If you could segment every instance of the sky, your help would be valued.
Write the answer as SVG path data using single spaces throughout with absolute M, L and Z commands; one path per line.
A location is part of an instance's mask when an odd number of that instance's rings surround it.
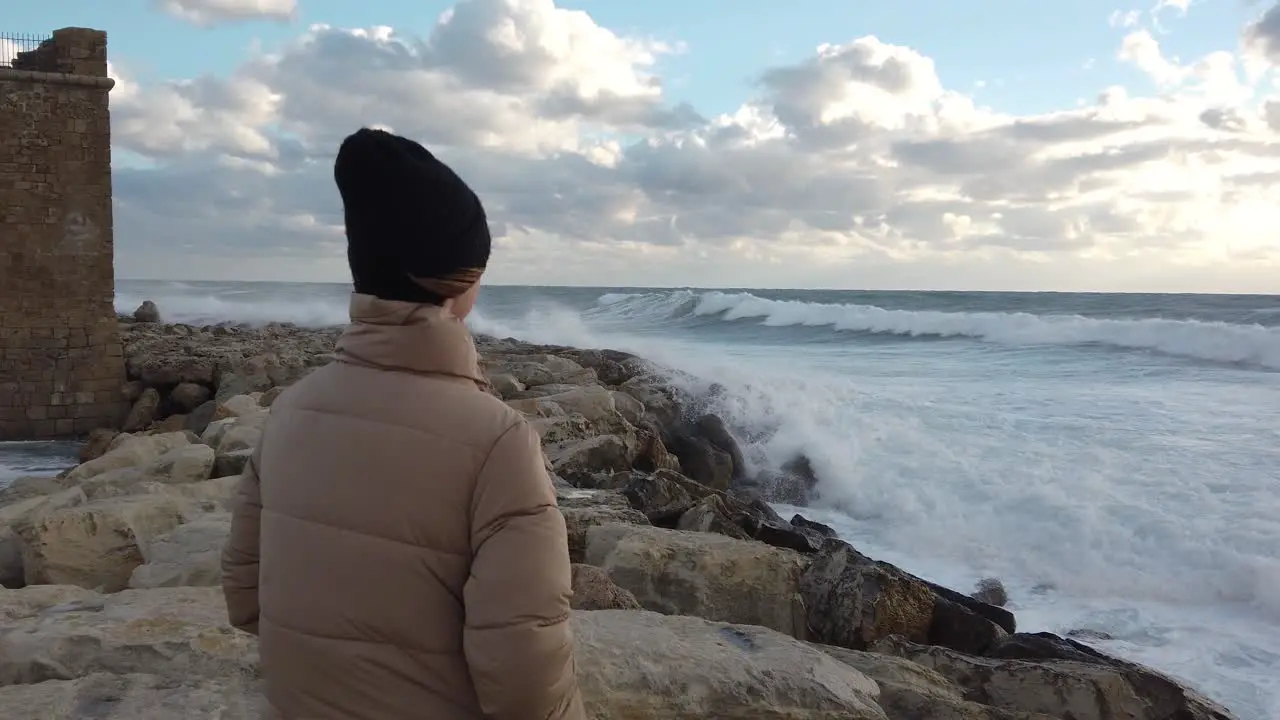
M 1 31 L 39 33 L 70 25 L 104 29 L 109 37 L 117 276 L 128 278 L 348 281 L 340 199 L 332 181 L 333 156 L 343 137 L 362 126 L 382 127 L 418 140 L 457 170 L 483 199 L 494 237 L 490 282 L 543 285 L 1280 293 L 1280 7 L 1267 0 L 1115 0 L 862 3 L 848 0 L 366 0 L 62 0 L 7 7 Z

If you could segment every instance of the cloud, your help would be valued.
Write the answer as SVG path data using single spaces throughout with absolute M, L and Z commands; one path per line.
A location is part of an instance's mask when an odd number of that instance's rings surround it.
M 1248 79 L 1240 57 L 1224 50 L 1186 63 L 1167 57 L 1151 34 L 1136 29 L 1123 39 L 1117 55 L 1149 76 L 1158 90 L 1148 97 L 1106 87 L 1091 101 L 1056 112 L 1019 116 L 976 105 L 969 95 L 944 86 L 932 59 L 909 47 L 868 36 L 821 46 L 807 59 L 760 72 L 753 95 L 732 112 L 712 117 L 669 100 L 659 70 L 663 56 L 684 51 L 677 40 L 623 36 L 548 0 L 461 0 L 422 38 L 384 27 L 355 29 L 313 25 L 276 52 L 248 57 L 230 74 L 139 86 L 121 73 L 112 96 L 115 146 L 147 161 L 116 166 L 116 234 L 122 275 L 341 280 L 345 272 L 340 204 L 331 180 L 332 156 L 342 137 L 362 125 L 380 125 L 421 140 L 457 169 L 484 198 L 497 240 L 493 276 L 505 282 L 592 284 L 975 287 L 1275 290 L 1280 250 L 1274 235 L 1280 188 L 1267 180 L 1280 153 L 1280 97 L 1266 97 L 1267 78 Z
M 298 11 L 298 0 L 153 0 L 153 5 L 163 12 L 185 21 L 204 26 L 218 24 L 262 19 L 286 22 L 294 19 Z

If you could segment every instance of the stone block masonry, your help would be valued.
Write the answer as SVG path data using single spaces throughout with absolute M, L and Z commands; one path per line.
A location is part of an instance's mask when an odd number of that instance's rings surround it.
M 7 67 L 0 66 L 0 441 L 65 437 L 85 433 L 99 426 L 118 427 L 129 407 L 122 389 L 125 373 L 114 307 L 114 274 L 109 95 L 114 83 L 107 75 L 106 33 L 84 28 L 63 28 L 33 51 L 18 54 Z

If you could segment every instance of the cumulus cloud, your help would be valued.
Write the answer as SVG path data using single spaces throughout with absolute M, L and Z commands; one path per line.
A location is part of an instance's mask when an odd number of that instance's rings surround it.
M 1158 91 L 1149 97 L 1105 87 L 1094 101 L 1057 112 L 1022 117 L 977 105 L 967 94 L 944 86 L 931 57 L 872 35 L 821 46 L 808 59 L 761 72 L 753 95 L 733 112 L 711 117 L 669 100 L 657 68 L 663 55 L 685 51 L 676 39 L 632 38 L 602 27 L 584 12 L 559 8 L 550 0 L 461 0 L 422 38 L 389 28 L 311 27 L 276 52 L 248 57 L 231 74 L 140 86 L 124 75 L 112 97 L 116 146 L 148 160 L 116 168 L 117 240 L 124 275 L 200 275 L 253 278 L 342 279 L 341 208 L 331 180 L 332 155 L 341 137 L 362 125 L 379 125 L 421 140 L 458 169 L 484 197 L 498 241 L 493 274 L 498 281 L 587 284 L 1243 289 L 1273 287 L 1280 254 L 1274 232 L 1280 196 L 1270 178 L 1279 152 L 1280 97 L 1265 97 L 1266 78 L 1249 79 L 1237 54 L 1225 51 L 1184 63 L 1166 56 L 1150 33 L 1130 29 L 1117 54 L 1150 77 Z
M 207 26 L 220 23 L 239 22 L 262 19 L 280 21 L 290 21 L 296 16 L 298 9 L 298 0 L 153 0 L 153 5 L 162 11 L 180 19 L 199 25 Z

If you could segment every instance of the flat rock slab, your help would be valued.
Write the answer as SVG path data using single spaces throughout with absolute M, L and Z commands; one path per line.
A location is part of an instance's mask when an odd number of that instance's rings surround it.
M 216 718 L 220 720 L 257 720 L 262 716 L 260 683 L 252 678 L 224 678 L 183 682 L 142 674 L 118 675 L 96 673 L 76 680 L 51 680 L 35 684 L 0 687 L 0 714 L 7 720 L 74 720 L 92 718 L 96 720 L 175 720 L 181 718 Z
M 761 627 L 717 623 L 691 617 L 666 616 L 648 611 L 604 610 L 575 613 L 572 620 L 577 644 L 578 675 L 588 717 L 603 720 L 706 720 L 888 720 L 876 702 L 878 685 L 856 670 L 799 641 Z

